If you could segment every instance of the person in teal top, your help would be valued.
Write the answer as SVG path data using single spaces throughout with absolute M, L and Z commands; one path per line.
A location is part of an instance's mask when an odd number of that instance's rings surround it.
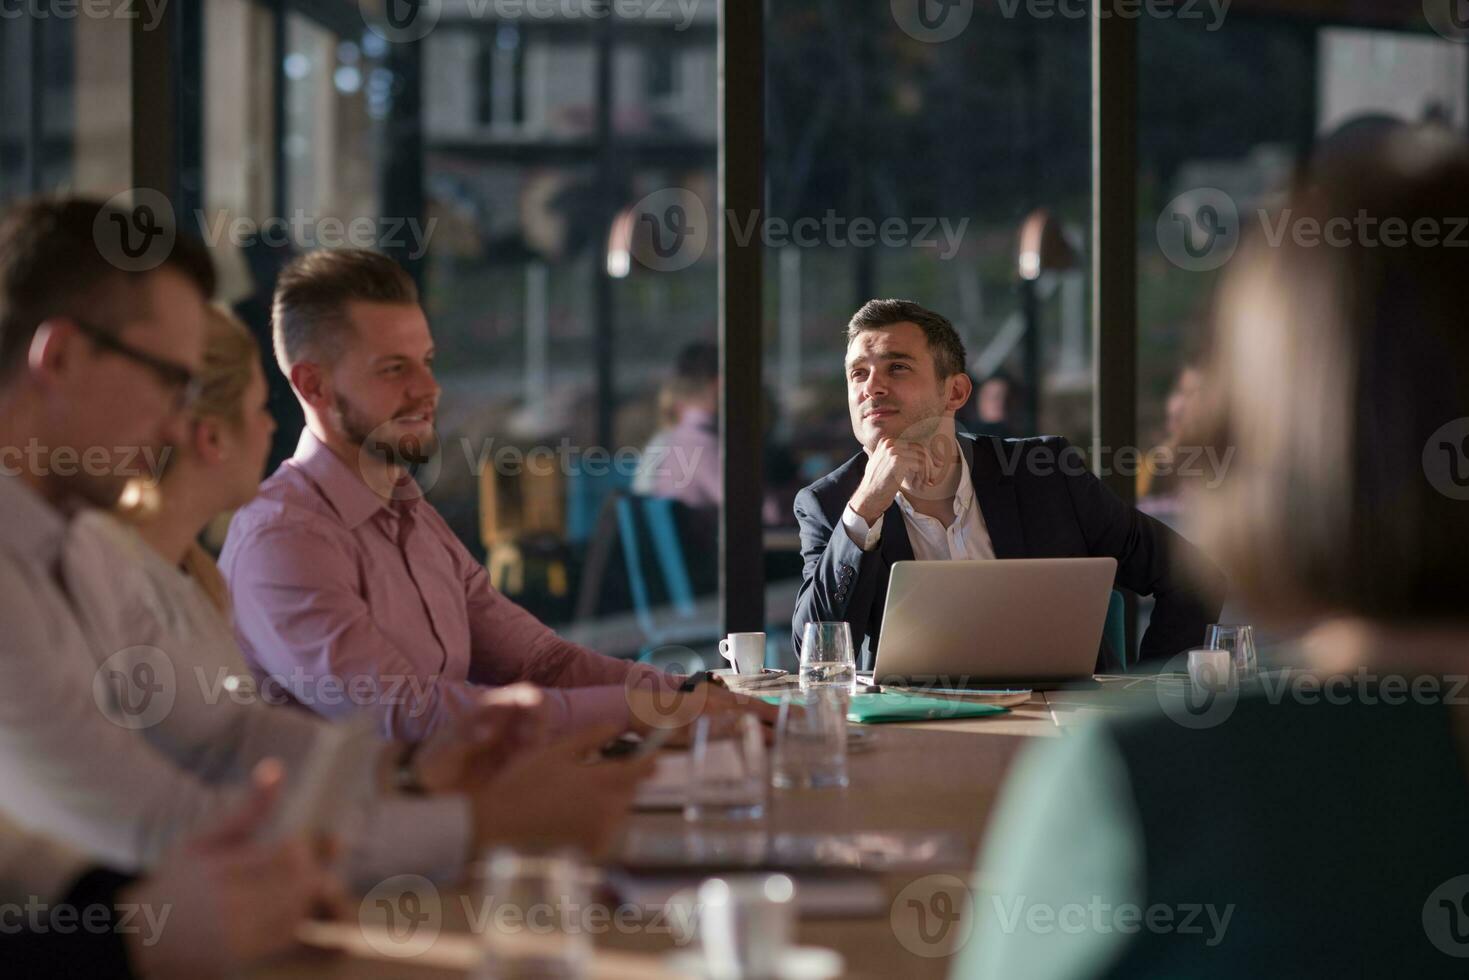
M 1131 713 L 1035 746 L 1016 763 L 987 834 L 972 890 L 973 933 L 952 961 L 953 978 L 1409 976 L 1463 975 L 1469 966 L 1469 605 L 1469 326 L 1464 295 L 1469 268 L 1469 150 L 1444 130 L 1403 127 L 1358 156 L 1315 165 L 1267 223 L 1286 235 L 1260 235 L 1233 258 L 1221 296 L 1199 444 L 1236 450 L 1220 485 L 1192 499 L 1196 538 L 1265 625 L 1300 635 L 1293 672 L 1272 672 L 1244 690 L 1199 702 L 1178 680 L 1158 679 L 1156 711 Z

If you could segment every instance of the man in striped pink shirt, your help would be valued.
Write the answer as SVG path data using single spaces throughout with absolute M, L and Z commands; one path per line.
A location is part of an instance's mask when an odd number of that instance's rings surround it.
M 366 709 L 378 714 L 384 735 L 412 741 L 423 737 L 474 700 L 483 686 L 527 681 L 544 687 L 556 730 L 612 722 L 637 730 L 689 722 L 700 710 L 732 710 L 739 702 L 726 691 L 705 685 L 687 695 L 673 693 L 678 681 L 648 667 L 610 658 L 567 641 L 491 587 L 487 574 L 422 495 L 407 471 L 436 452 L 435 414 L 440 392 L 432 371 L 434 343 L 413 282 L 393 260 L 368 251 L 345 249 L 307 253 L 279 277 L 273 308 L 275 355 L 303 407 L 307 422 L 295 454 L 264 482 L 258 497 L 235 514 L 219 564 L 230 588 L 240 646 L 267 686 L 330 718 Z

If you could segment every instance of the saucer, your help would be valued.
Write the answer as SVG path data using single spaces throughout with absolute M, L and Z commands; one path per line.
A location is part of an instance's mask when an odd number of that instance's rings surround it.
M 804 946 L 792 946 L 784 952 L 777 970 L 777 980 L 826 980 L 840 976 L 845 968 L 844 960 L 838 952 L 824 947 Z M 668 955 L 665 961 L 670 970 L 693 977 L 706 978 L 703 956 L 698 951 L 682 950 Z

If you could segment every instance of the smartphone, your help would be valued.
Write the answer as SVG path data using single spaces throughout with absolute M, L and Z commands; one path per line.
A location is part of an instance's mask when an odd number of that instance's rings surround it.
M 634 733 L 624 733 L 602 747 L 601 756 L 603 760 L 630 760 L 639 759 L 657 751 L 673 737 L 675 730 L 671 728 L 660 728 L 641 736 Z

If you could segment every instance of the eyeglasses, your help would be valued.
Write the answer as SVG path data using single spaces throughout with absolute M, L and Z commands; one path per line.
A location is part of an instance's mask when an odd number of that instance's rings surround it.
M 201 382 L 196 373 L 187 367 L 151 354 L 120 340 L 114 332 L 73 317 L 68 317 L 84 335 L 100 348 L 122 356 L 151 370 L 165 387 L 176 392 L 175 410 L 183 411 L 193 405 L 198 399 L 201 388 Z

